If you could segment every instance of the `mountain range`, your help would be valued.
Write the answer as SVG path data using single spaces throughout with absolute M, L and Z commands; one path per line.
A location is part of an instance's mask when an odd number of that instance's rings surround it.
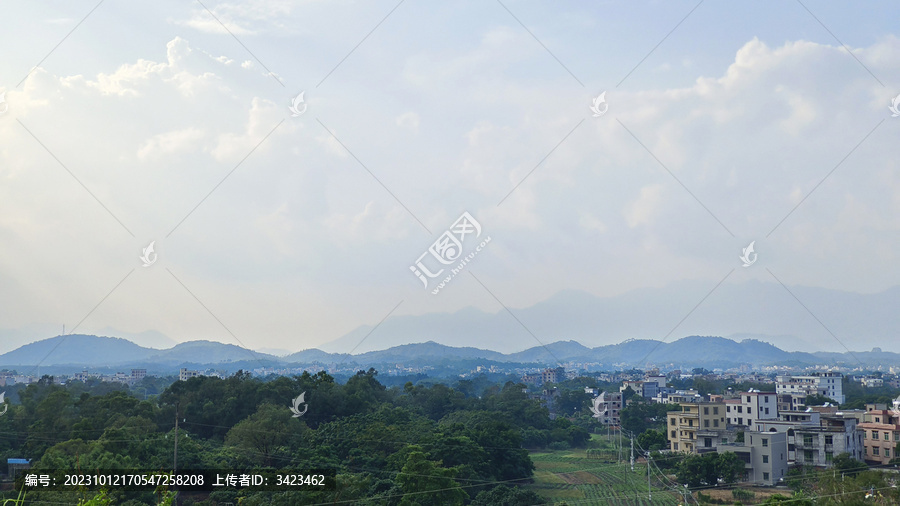
M 603 297 L 577 290 L 565 290 L 531 306 L 506 310 L 502 308 L 493 313 L 470 307 L 455 312 L 391 316 L 378 326 L 364 325 L 320 347 L 329 352 L 372 351 L 410 343 L 432 341 L 454 347 L 487 347 L 503 353 L 517 352 L 525 347 L 562 340 L 574 340 L 591 347 L 613 344 L 630 339 L 672 340 L 666 338 L 691 335 L 712 335 L 736 338 L 760 338 L 791 351 L 823 351 L 846 352 L 845 343 L 866 349 L 881 347 L 900 352 L 900 310 L 900 287 L 893 287 L 878 293 L 866 294 L 817 287 L 789 286 L 773 281 L 750 280 L 732 283 L 701 282 L 692 280 L 634 290 L 610 297 Z
M 84 335 L 65 335 L 34 342 L 0 356 L 0 367 L 29 373 L 38 367 L 63 373 L 89 369 L 111 369 L 146 368 L 150 371 L 175 371 L 180 367 L 234 369 L 240 368 L 318 366 L 345 364 L 349 366 L 372 367 L 401 364 L 408 367 L 440 364 L 446 366 L 470 367 L 474 364 L 487 365 L 494 364 L 552 366 L 560 363 L 591 364 L 592 369 L 614 370 L 634 367 L 643 368 L 652 365 L 671 368 L 728 368 L 743 365 L 754 367 L 781 365 L 801 368 L 816 365 L 873 366 L 898 363 L 900 354 L 875 349 L 868 352 L 839 353 L 829 352 L 789 352 L 757 339 L 734 340 L 722 337 L 688 336 L 668 343 L 654 340 L 630 340 L 616 344 L 589 348 L 573 340 L 555 342 L 508 354 L 471 347 L 453 347 L 431 342 L 404 345 L 353 355 L 329 353 L 314 348 L 280 357 L 254 351 L 234 345 L 208 341 L 190 341 L 162 350 L 143 347 L 125 339 Z

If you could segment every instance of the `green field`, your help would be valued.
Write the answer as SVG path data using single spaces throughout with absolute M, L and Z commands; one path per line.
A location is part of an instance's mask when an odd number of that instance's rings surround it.
M 652 494 L 652 502 L 648 497 L 647 467 L 645 463 L 636 463 L 634 473 L 630 469 L 630 464 L 626 461 L 622 463 L 605 462 L 606 459 L 588 459 L 584 449 L 559 450 L 544 450 L 531 452 L 531 457 L 535 464 L 534 483 L 524 487 L 555 503 L 564 502 L 569 505 L 680 505 L 683 497 L 668 489 L 662 488 L 658 475 L 654 474 Z M 615 450 L 606 440 L 606 436 L 593 435 L 591 443 L 592 448 L 609 449 L 614 461 Z

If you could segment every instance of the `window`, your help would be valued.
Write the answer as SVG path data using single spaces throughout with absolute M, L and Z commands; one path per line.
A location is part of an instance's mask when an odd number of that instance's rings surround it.
M 762 458 L 762 462 L 765 464 L 769 462 L 769 456 L 767 455 L 763 455 Z
M 869 453 L 869 448 L 870 447 L 866 446 L 864 448 L 864 452 L 867 456 Z
M 768 439 L 766 438 L 762 438 L 762 446 L 764 447 L 768 447 Z
M 804 445 L 809 446 L 813 444 L 813 436 L 808 434 L 804 434 L 806 435 L 803 435 L 803 441 Z
M 728 439 L 723 437 L 722 440 L 722 444 L 728 444 Z
M 676 425 L 676 420 L 675 418 L 671 418 L 670 420 L 670 424 L 672 425 Z
M 692 420 L 688 420 L 688 426 L 691 427 L 693 426 L 693 420 L 691 419 Z
M 883 434 L 885 442 L 890 440 L 890 434 L 889 432 L 885 432 Z
M 813 451 L 811 450 L 805 450 L 804 453 L 804 458 L 805 462 L 809 463 L 813 462 Z
M 713 413 L 714 415 L 718 415 L 719 413 L 719 408 L 717 407 L 713 407 Z
M 769 479 L 769 474 L 768 472 L 764 472 L 763 475 L 763 479 L 764 481 L 768 481 Z
M 710 438 L 705 438 L 704 441 L 704 446 L 708 448 L 712 447 L 712 439 Z
M 833 452 L 825 452 L 825 458 L 826 462 L 832 462 L 833 460 Z
M 894 440 L 896 441 L 900 441 L 900 432 L 894 432 Z
M 872 438 L 873 440 L 877 440 L 879 439 L 879 435 L 878 431 L 874 430 L 872 430 Z
M 726 412 L 731 412 L 731 406 L 729 405 L 730 406 L 726 406 Z
M 709 415 L 709 407 L 707 406 L 708 407 L 704 407 L 704 415 Z
M 676 432 L 677 431 L 673 430 L 671 432 L 671 437 L 674 438 L 676 437 Z
M 678 446 L 679 446 L 677 442 L 674 442 L 673 445 L 673 450 L 677 451 L 679 449 Z
M 709 419 L 705 419 L 703 424 L 705 428 L 708 428 L 709 426 Z
M 750 396 L 747 396 L 746 398 L 746 402 L 749 402 L 747 403 L 751 402 L 751 400 Z
M 748 414 L 752 412 L 752 408 L 748 406 L 747 408 L 747 412 Z
M 880 448 L 878 447 L 872 447 L 873 455 L 878 457 Z
M 833 443 L 833 436 L 831 435 L 826 435 L 825 438 L 825 444 L 828 445 L 832 445 Z
M 741 406 L 737 406 L 737 411 L 738 413 L 742 413 L 743 411 L 743 407 Z
M 769 396 L 764 396 L 764 402 L 767 403 L 769 402 Z
M 769 409 L 767 406 L 765 409 L 765 414 L 768 415 L 769 413 Z
M 884 457 L 890 457 L 890 449 L 888 448 L 884 448 Z
M 880 419 L 879 417 L 875 417 L 875 421 L 876 423 L 880 423 Z
M 714 427 L 719 427 L 719 419 L 714 419 Z

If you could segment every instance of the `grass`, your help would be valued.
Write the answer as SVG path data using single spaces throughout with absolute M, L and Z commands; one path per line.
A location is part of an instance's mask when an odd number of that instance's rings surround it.
M 536 451 L 529 453 L 535 464 L 534 483 L 526 486 L 552 503 L 565 502 L 571 506 L 580 505 L 676 505 L 681 503 L 682 497 L 676 493 L 659 486 L 658 480 L 654 480 L 652 492 L 652 502 L 648 497 L 647 469 L 645 463 L 636 463 L 632 473 L 629 462 L 615 463 L 600 462 L 596 459 L 588 459 L 584 449 L 554 451 L 550 450 Z M 589 444 L 589 448 L 613 449 L 615 440 L 607 441 L 605 435 L 593 434 Z

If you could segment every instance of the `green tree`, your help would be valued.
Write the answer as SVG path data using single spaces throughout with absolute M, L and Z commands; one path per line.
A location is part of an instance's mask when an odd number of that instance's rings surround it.
M 440 462 L 431 461 L 427 459 L 421 448 L 416 446 L 408 455 L 406 462 L 395 480 L 404 494 L 400 502 L 400 506 L 455 506 L 464 504 L 468 496 L 454 479 L 457 470 L 443 468 Z
M 724 482 L 730 484 L 740 479 L 742 479 L 745 473 L 745 465 L 734 452 L 725 452 L 718 455 L 716 462 L 717 474 Z
M 509 487 L 505 485 L 500 485 L 490 490 L 480 492 L 470 504 L 473 506 L 527 506 L 539 504 L 546 504 L 546 501 L 534 491 L 526 491 L 516 487 Z
M 652 429 L 648 429 L 637 436 L 637 444 L 643 449 L 647 451 L 656 451 L 668 449 L 668 441 L 665 429 L 658 430 Z
M 262 404 L 255 413 L 235 425 L 228 432 L 225 439 L 227 445 L 246 450 L 265 466 L 272 466 L 274 457 L 280 452 L 284 452 L 287 445 L 293 440 L 297 439 L 305 427 L 301 422 L 293 417 L 287 407 L 270 404 Z

